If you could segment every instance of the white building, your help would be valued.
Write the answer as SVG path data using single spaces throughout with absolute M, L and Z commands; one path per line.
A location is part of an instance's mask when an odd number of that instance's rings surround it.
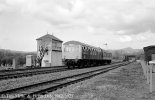
M 48 34 L 47 34 L 43 36 L 35 40 L 37 40 L 37 55 L 39 55 L 39 50 L 40 46 L 43 46 L 44 48 L 48 48 L 48 50 L 45 54 L 42 61 L 42 67 L 58 66 L 61 66 L 62 64 L 62 43 L 63 41 L 52 35 Z

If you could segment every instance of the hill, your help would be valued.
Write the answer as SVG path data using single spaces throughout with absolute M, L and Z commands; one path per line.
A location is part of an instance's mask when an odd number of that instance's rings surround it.
M 35 52 L 28 52 L 20 51 L 10 50 L 4 49 L 0 49 L 0 65 L 3 65 L 10 64 L 11 66 L 12 62 L 12 61 L 15 57 L 17 60 L 17 64 L 22 65 L 26 63 L 25 57 L 27 56 L 25 55 L 32 55 L 36 56 L 38 54 Z
M 3 65 L 8 64 L 12 64 L 12 59 L 14 58 L 18 59 L 17 60 L 18 65 L 22 65 L 26 63 L 26 55 L 32 55 L 36 57 L 37 53 L 38 52 L 30 52 L 18 51 L 12 50 L 0 49 L 0 66 L 1 64 Z M 143 55 L 143 50 L 141 49 L 135 49 L 128 47 L 129 48 L 125 48 L 116 50 L 107 50 L 110 51 L 112 54 L 114 59 L 124 59 L 122 58 L 126 55 L 137 55 L 137 57 L 141 55 L 142 53 Z
M 108 50 L 112 53 L 113 57 L 113 58 L 118 59 L 124 59 L 122 58 L 126 55 L 137 55 L 135 56 L 140 57 L 141 54 L 145 54 L 144 53 L 143 49 L 134 49 L 130 47 L 125 48 L 116 50 Z

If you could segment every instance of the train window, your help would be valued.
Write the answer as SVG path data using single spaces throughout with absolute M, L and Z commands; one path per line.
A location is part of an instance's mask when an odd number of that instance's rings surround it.
M 64 50 L 64 52 L 67 52 L 67 47 L 65 47 Z
M 104 51 L 103 55 L 105 58 L 106 55 Z
M 70 52 L 71 50 L 71 48 L 69 47 L 65 47 L 64 50 L 66 52 Z
M 68 52 L 72 51 L 71 50 L 70 46 L 69 48 L 68 46 Z
M 79 51 L 79 47 L 77 46 L 67 46 L 64 48 L 64 52 L 72 52 Z
M 84 47 L 82 47 L 82 50 L 84 50 Z
M 74 51 L 73 50 L 72 46 L 71 48 L 70 46 L 70 52 Z
M 88 52 L 88 47 L 86 49 Z
M 69 52 L 69 48 L 67 47 L 65 47 L 64 50 L 65 52 Z
M 75 50 L 74 46 L 73 48 L 72 46 L 72 52 L 76 51 Z

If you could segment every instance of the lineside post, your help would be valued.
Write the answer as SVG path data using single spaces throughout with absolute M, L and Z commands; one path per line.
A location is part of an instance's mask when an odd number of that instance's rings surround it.
M 145 62 L 147 61 L 141 60 L 141 63 L 140 61 L 143 71 L 144 75 L 147 80 L 148 85 L 149 83 L 149 65 Z
M 151 61 L 149 62 L 150 66 L 149 65 L 150 73 L 150 83 L 149 81 L 150 85 L 150 92 L 154 91 L 154 89 L 153 85 L 155 85 L 155 84 L 153 84 L 155 80 L 152 79 L 154 79 L 153 74 L 153 69 L 155 66 L 155 60 L 153 61 Z
M 14 57 L 12 61 L 13 63 L 12 62 L 13 69 L 17 69 L 17 59 L 15 58 Z
M 148 62 L 147 64 L 146 62 L 146 71 L 147 79 L 147 83 L 150 84 L 150 71 L 151 73 L 149 66 Z

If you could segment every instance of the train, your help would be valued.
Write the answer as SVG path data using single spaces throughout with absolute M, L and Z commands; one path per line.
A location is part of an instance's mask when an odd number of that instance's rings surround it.
M 81 68 L 93 66 L 97 66 L 101 65 L 110 64 L 112 60 L 112 53 L 110 53 L 110 52 L 99 47 L 92 46 L 78 41 L 67 41 L 69 42 L 65 42 L 62 47 L 62 60 L 63 64 L 61 65 L 64 65 L 68 67 L 69 68 L 74 68 L 76 67 Z M 33 55 L 26 55 L 26 63 L 24 68 L 33 68 L 40 67 L 37 64 L 36 57 Z M 50 55 L 53 56 L 58 56 L 56 55 Z M 15 69 L 17 68 L 12 68 Z
M 110 64 L 112 60 L 112 53 L 109 52 L 109 51 L 101 49 L 100 47 L 95 47 L 78 41 L 68 41 L 63 44 L 62 57 L 64 64 L 69 68 L 73 68 L 78 67 L 78 68 L 90 66 L 95 66 L 107 64 Z

